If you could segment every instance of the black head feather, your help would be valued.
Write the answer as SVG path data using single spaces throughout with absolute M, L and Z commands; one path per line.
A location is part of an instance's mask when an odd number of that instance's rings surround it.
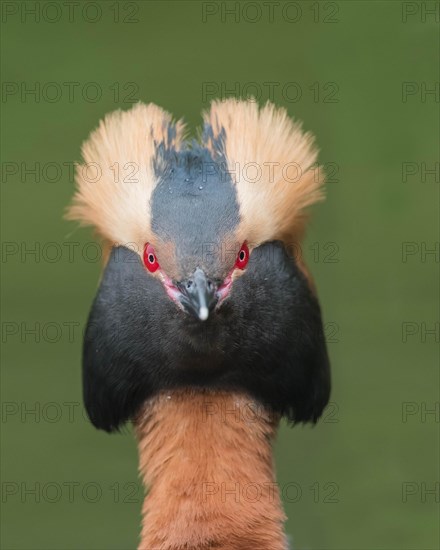
M 253 250 L 247 269 L 234 283 L 229 298 L 203 323 L 179 310 L 167 296 L 160 282 L 146 271 L 137 254 L 123 247 L 113 249 L 91 311 L 85 336 L 83 365 L 85 405 L 95 427 L 110 431 L 114 430 L 134 416 L 144 402 L 158 392 L 174 388 L 199 387 L 243 391 L 294 422 L 315 422 L 327 403 L 330 389 L 329 365 L 319 306 L 302 273 L 281 242 L 268 242 Z

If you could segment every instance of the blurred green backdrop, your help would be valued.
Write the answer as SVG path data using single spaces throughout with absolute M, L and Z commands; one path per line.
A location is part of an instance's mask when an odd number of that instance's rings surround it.
M 116 108 L 129 108 L 133 100 L 154 101 L 195 127 L 200 123 L 200 112 L 214 96 L 254 94 L 262 101 L 271 98 L 315 133 L 330 176 L 327 201 L 316 208 L 303 251 L 317 282 L 324 314 L 333 370 L 332 402 L 316 429 L 282 427 L 276 446 L 277 471 L 288 516 L 287 528 L 297 549 L 415 550 L 439 548 L 439 497 L 438 242 L 439 50 L 438 5 L 434 2 L 187 2 L 81 2 L 77 4 L 42 2 L 2 2 L 2 341 L 2 513 L 1 547 L 5 549 L 128 549 L 137 547 L 142 493 L 137 476 L 137 451 L 131 433 L 110 436 L 93 429 L 85 419 L 81 404 L 80 373 L 81 332 L 101 271 L 91 233 L 61 219 L 73 192 L 70 164 L 80 158 L 80 145 L 104 114 Z

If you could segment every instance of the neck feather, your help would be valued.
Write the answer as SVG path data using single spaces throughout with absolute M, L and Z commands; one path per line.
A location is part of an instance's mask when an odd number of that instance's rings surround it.
M 220 550 L 281 550 L 286 547 L 283 529 L 284 515 L 274 475 L 272 452 L 272 443 L 279 420 L 246 396 L 219 392 L 186 390 L 161 394 L 147 403 L 135 423 L 139 443 L 140 471 L 145 485 L 149 491 L 143 506 L 143 525 L 139 550 L 199 550 L 213 548 Z

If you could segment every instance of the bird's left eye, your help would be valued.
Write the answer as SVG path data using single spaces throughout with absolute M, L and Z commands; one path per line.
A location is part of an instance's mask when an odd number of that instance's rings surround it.
M 159 263 L 158 263 L 154 248 L 150 243 L 146 243 L 144 247 L 143 257 L 143 261 L 146 268 L 151 272 L 155 272 L 159 267 Z
M 245 269 L 249 259 L 249 250 L 246 242 L 244 242 L 241 247 L 239 252 L 238 253 L 235 264 L 235 267 L 242 270 Z

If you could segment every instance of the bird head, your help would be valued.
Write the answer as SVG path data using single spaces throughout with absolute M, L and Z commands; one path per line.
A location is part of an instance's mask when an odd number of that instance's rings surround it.
M 110 250 L 100 285 L 90 313 L 84 341 L 83 372 L 85 406 L 94 425 L 110 432 L 135 415 L 144 402 L 157 393 L 175 388 L 201 388 L 242 391 L 295 422 L 316 421 L 329 399 L 329 366 L 319 305 L 306 271 L 294 253 L 302 235 L 306 208 L 321 198 L 321 183 L 315 172 L 316 153 L 312 137 L 290 120 L 285 111 L 268 104 L 261 109 L 253 102 L 230 100 L 213 103 L 204 117 L 204 127 L 198 140 L 184 140 L 185 127 L 157 106 L 139 104 L 128 111 L 108 114 L 82 147 L 84 163 L 77 167 L 78 189 L 68 216 L 95 227 Z

